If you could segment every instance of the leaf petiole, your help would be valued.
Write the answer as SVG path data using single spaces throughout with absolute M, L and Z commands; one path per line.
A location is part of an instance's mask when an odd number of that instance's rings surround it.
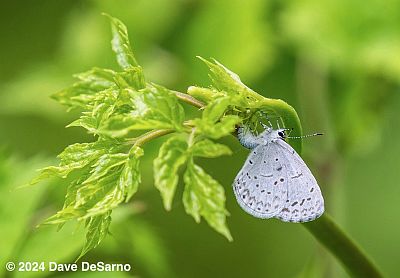
M 191 105 L 197 107 L 201 109 L 205 107 L 205 104 L 201 101 L 187 94 L 172 90 L 171 90 L 176 96 L 178 99 Z

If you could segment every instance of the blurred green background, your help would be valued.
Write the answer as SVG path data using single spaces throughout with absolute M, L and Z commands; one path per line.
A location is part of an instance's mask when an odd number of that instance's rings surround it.
M 39 222 L 61 208 L 67 183 L 57 180 L 22 190 L 13 190 L 33 177 L 36 168 L 55 162 L 55 156 L 69 144 L 93 140 L 80 128 L 63 128 L 78 115 L 68 112 L 48 96 L 72 83 L 72 74 L 86 70 L 94 66 L 117 68 L 109 42 L 111 37 L 108 20 L 99 14 L 106 12 L 121 19 L 128 27 L 131 43 L 148 79 L 183 92 L 190 85 L 208 86 L 207 68 L 195 56 L 214 57 L 241 76 L 244 83 L 265 96 L 282 99 L 294 106 L 300 115 L 305 133 L 324 132 L 326 136 L 305 140 L 303 156 L 318 179 L 326 200 L 326 210 L 366 251 L 377 263 L 388 277 L 399 277 L 400 222 L 399 211 L 400 186 L 398 180 L 400 145 L 399 113 L 400 109 L 400 3 L 396 1 L 327 0 L 270 1 L 254 0 L 172 0 L 57 1 L 27 0 L 23 1 L 2 1 L 0 11 L 1 40 L 0 49 L 0 276 L 18 277 L 47 276 L 42 273 L 6 273 L 4 267 L 6 261 L 46 261 L 71 262 L 77 257 L 84 241 L 83 231 L 71 223 L 58 232 L 55 227 L 34 228 Z M 130 273 L 112 273 L 115 277 L 348 277 L 341 266 L 301 225 L 255 219 L 243 212 L 236 203 L 230 184 L 248 153 L 232 137 L 225 140 L 234 151 L 234 156 L 201 162 L 202 166 L 226 187 L 227 207 L 231 214 L 228 220 L 234 239 L 232 244 L 208 227 L 204 221 L 199 225 L 184 213 L 180 198 L 176 198 L 172 212 L 164 212 L 158 191 L 152 185 L 152 160 L 157 154 L 161 139 L 147 145 L 145 159 L 142 165 L 143 183 L 133 202 L 114 211 L 110 236 L 97 248 L 84 257 L 84 261 L 129 262 L 134 270 Z M 104 277 L 108 275 L 72 273 L 65 276 Z

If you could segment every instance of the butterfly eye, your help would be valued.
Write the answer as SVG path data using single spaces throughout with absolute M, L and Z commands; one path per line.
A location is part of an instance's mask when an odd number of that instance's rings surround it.
M 280 131 L 278 132 L 278 136 L 280 136 L 282 138 L 286 137 L 285 136 L 284 132 Z

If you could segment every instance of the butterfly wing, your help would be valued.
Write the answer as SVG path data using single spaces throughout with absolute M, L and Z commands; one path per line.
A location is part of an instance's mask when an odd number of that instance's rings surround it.
M 270 218 L 275 216 L 281 212 L 284 207 L 287 196 L 287 187 L 288 177 L 284 169 L 286 161 L 281 161 L 278 147 L 274 147 L 270 144 L 264 145 L 259 145 L 252 150 L 242 168 L 236 177 L 233 186 L 234 192 L 239 205 L 248 213 L 258 218 Z
M 305 163 L 289 144 L 282 140 L 278 140 L 271 143 L 271 149 L 278 149 L 285 162 L 283 164 L 288 177 L 287 190 L 287 198 L 284 203 L 285 204 L 280 213 L 276 215 L 276 218 L 286 222 L 305 222 L 314 220 L 323 214 L 324 210 L 324 200 L 320 189 L 315 178 Z

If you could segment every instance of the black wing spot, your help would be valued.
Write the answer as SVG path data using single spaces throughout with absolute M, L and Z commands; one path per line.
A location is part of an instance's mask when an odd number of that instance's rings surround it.
M 305 199 L 302 199 L 302 203 L 301 201 L 300 206 L 302 206 L 305 201 Z
M 275 170 L 280 171 L 282 170 L 282 166 L 279 167 Z
M 297 200 L 296 202 L 294 202 L 290 205 L 292 206 L 296 206 L 294 205 L 298 204 Z
M 257 176 L 254 176 L 254 179 L 257 179 Z
M 259 186 L 259 184 L 256 184 L 257 189 Z
M 278 161 L 278 158 L 276 158 L 275 161 Z
M 307 201 L 310 201 L 311 199 L 312 198 L 307 198 Z
M 274 185 L 277 185 L 278 182 L 276 181 L 275 180 Z
M 253 164 L 252 160 L 249 160 L 249 163 L 252 164 Z
M 297 178 L 303 175 L 301 174 L 303 173 L 299 173 L 296 175 L 291 177 L 292 179 Z
M 262 177 L 272 177 L 274 175 L 272 174 L 266 175 L 260 174 Z
M 266 163 L 265 159 L 263 162 L 264 163 Z
M 283 182 L 285 180 L 282 178 L 280 178 L 280 182 Z
M 311 188 L 310 192 L 313 192 L 314 190 L 314 188 Z
M 264 193 L 265 191 L 266 190 L 261 190 L 261 193 Z
M 271 194 L 270 190 L 269 192 L 268 190 L 267 194 Z

